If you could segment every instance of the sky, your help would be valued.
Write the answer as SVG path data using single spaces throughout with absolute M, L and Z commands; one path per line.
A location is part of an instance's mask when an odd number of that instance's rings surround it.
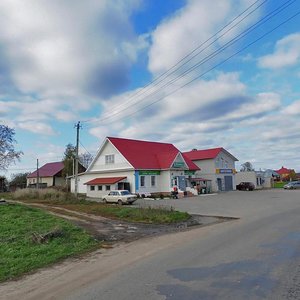
M 95 154 L 107 136 L 172 143 L 181 151 L 222 147 L 238 158 L 237 168 L 248 160 L 257 169 L 278 169 L 282 166 L 300 171 L 300 84 L 300 1 L 290 0 L 167 0 L 163 1 L 145 0 L 83 0 L 1 0 L 0 5 L 0 123 L 15 129 L 16 149 L 24 152 L 21 161 L 11 165 L 7 171 L 0 174 L 8 177 L 12 174 L 35 171 L 37 158 L 40 164 L 62 160 L 67 143 L 76 144 L 76 130 L 74 125 L 81 121 L 79 152 Z

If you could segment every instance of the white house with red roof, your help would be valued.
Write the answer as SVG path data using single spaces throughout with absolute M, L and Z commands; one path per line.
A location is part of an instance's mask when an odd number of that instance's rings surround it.
M 85 193 L 90 197 L 100 197 L 104 194 L 113 189 L 127 189 L 134 193 L 145 194 L 155 193 L 170 194 L 173 185 L 177 185 L 181 193 L 186 192 L 189 185 L 188 179 L 195 176 L 196 171 L 199 171 L 199 167 L 177 149 L 173 144 L 157 142 L 136 140 L 112 137 L 107 137 L 87 170 L 78 176 L 78 193 Z M 71 182 L 71 190 L 74 191 L 74 178 Z
M 32 187 L 36 187 L 38 181 L 40 187 L 44 187 L 61 186 L 65 185 L 65 180 L 62 175 L 62 170 L 64 169 L 64 165 L 63 162 L 51 162 L 53 163 L 48 163 L 44 165 L 37 170 L 33 172 L 27 176 L 27 186 Z
M 226 150 L 223 147 L 203 150 L 199 150 L 195 149 L 191 151 L 182 153 L 197 165 L 201 169 L 198 173 L 200 176 L 211 181 L 211 192 L 224 191 L 235 190 L 236 185 L 235 182 L 235 173 L 236 175 L 235 162 L 239 160 L 236 158 Z

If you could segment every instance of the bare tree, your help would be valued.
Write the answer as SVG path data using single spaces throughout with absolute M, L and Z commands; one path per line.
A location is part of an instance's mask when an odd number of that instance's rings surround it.
M 14 145 L 16 142 L 15 138 L 14 140 L 15 131 L 7 126 L 3 125 L 0 125 L 0 170 L 6 170 L 10 164 L 14 163 L 15 161 L 20 159 L 20 156 L 24 153 L 21 151 L 16 151 Z
M 254 171 L 253 165 L 249 162 L 246 162 L 242 164 L 241 167 L 240 171 L 242 172 L 253 171 Z

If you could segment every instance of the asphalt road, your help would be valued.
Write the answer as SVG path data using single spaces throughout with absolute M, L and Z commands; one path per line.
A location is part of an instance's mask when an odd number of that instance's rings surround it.
M 268 190 L 270 191 L 232 192 L 209 196 L 155 202 L 143 200 L 140 205 L 170 205 L 177 209 L 199 214 L 237 217 L 241 219 L 161 237 L 135 242 L 129 245 L 108 251 L 109 260 L 102 253 L 94 260 L 69 269 L 57 270 L 49 275 L 41 274 L 41 279 L 35 278 L 39 285 L 29 278 L 25 283 L 16 283 L 19 293 L 13 293 L 13 284 L 8 285 L 1 294 L 13 299 L 21 295 L 23 299 L 120 299 L 124 300 L 155 299 L 180 300 L 215 299 L 300 299 L 300 191 Z M 77 270 L 76 277 L 73 273 Z

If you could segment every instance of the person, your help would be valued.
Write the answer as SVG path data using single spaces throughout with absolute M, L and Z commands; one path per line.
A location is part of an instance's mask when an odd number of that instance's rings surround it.
M 178 187 L 175 185 L 173 188 L 172 192 L 172 196 L 174 199 L 178 199 Z

